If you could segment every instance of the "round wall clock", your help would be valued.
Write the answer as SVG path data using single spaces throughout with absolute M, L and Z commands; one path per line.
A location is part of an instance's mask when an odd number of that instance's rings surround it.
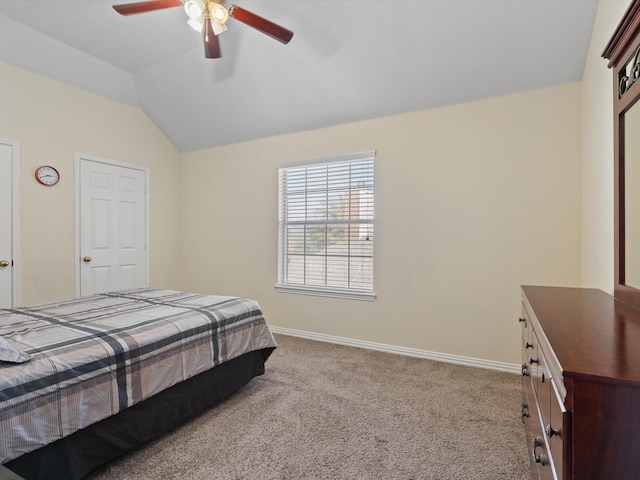
M 58 171 L 54 167 L 48 166 L 41 166 L 36 169 L 35 173 L 35 177 L 37 181 L 43 185 L 48 186 L 52 186 L 58 183 L 60 176 Z

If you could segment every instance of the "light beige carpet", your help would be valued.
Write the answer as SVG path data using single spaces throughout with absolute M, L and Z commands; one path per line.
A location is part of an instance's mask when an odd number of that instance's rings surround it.
M 255 379 L 228 400 L 142 449 L 106 465 L 90 476 L 90 480 L 161 479 L 404 479 L 524 480 L 530 478 L 524 428 L 520 419 L 520 379 L 517 375 L 317 342 L 277 334 L 279 347 L 267 361 L 266 374 Z

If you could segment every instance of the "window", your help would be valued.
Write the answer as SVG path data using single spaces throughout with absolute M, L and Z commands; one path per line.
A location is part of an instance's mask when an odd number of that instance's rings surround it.
M 279 169 L 279 267 L 278 290 L 292 292 L 373 300 L 374 204 L 374 152 L 368 152 L 293 164 Z

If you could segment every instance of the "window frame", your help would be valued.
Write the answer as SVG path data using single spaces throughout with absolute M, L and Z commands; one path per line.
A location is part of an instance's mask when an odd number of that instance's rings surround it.
M 355 153 L 315 159 L 290 162 L 278 165 L 278 277 L 275 289 L 279 292 L 371 301 L 375 300 L 376 296 L 374 292 L 375 278 L 374 274 L 375 264 L 375 243 L 372 244 L 371 257 L 371 288 L 343 287 L 338 287 L 323 285 L 312 285 L 304 283 L 285 283 L 284 278 L 286 269 L 285 264 L 288 258 L 285 231 L 287 226 L 296 225 L 315 226 L 318 222 L 313 220 L 295 221 L 290 222 L 284 219 L 285 205 L 282 176 L 284 172 L 292 169 L 316 166 L 367 161 L 371 161 L 372 189 L 373 197 L 371 203 L 371 221 L 366 221 L 349 219 L 338 222 L 346 225 L 357 224 L 369 225 L 375 239 L 375 151 L 366 151 L 368 152 Z M 346 255 L 348 260 L 355 258 L 350 252 Z M 309 191 L 305 189 L 305 199 Z M 303 256 L 307 257 L 306 250 Z M 325 252 L 324 257 L 329 257 Z M 305 206 L 305 214 L 308 213 Z

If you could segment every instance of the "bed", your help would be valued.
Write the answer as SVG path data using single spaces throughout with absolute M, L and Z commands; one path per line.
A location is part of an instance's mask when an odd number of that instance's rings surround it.
M 27 479 L 81 479 L 96 467 L 143 444 L 153 438 L 175 427 L 232 394 L 256 376 L 264 373 L 264 363 L 277 346 L 257 302 L 249 299 L 153 289 L 137 289 L 101 294 L 39 306 L 19 309 L 0 309 L 0 464 Z

